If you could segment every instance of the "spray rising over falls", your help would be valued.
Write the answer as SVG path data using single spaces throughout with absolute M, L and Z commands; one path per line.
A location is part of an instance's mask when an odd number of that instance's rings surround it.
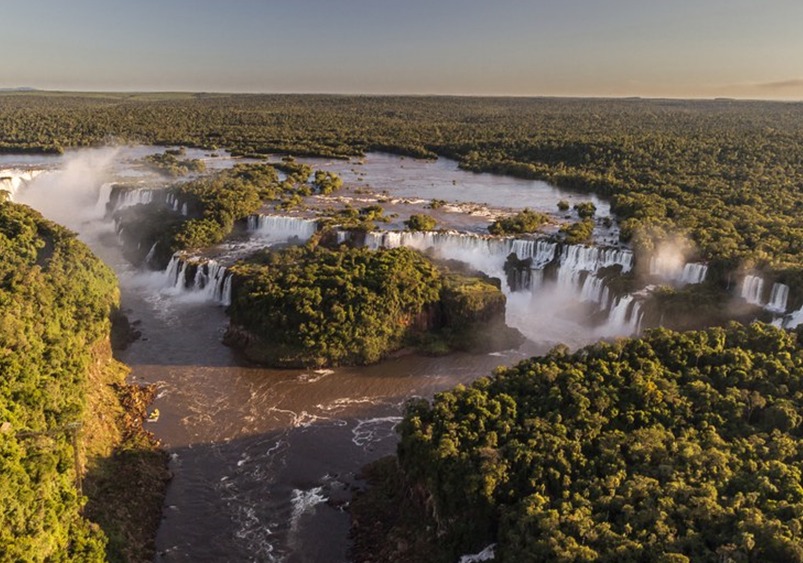
M 48 218 L 79 232 L 85 231 L 89 223 L 103 217 L 98 208 L 98 202 L 102 186 L 118 154 L 118 148 L 103 148 L 85 150 L 77 152 L 65 160 L 62 167 L 56 170 L 46 170 L 36 175 L 14 194 L 14 201 L 26 204 L 39 211 Z

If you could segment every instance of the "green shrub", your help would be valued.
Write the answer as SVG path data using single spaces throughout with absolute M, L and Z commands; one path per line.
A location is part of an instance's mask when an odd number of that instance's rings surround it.
M 532 211 L 533 210 L 525 209 L 510 217 L 500 219 L 491 224 L 488 229 L 491 234 L 497 235 L 516 234 L 531 233 L 536 231 L 541 227 L 548 222 L 548 217 L 544 214 Z
M 410 216 L 408 220 L 404 221 L 405 226 L 412 231 L 429 231 L 434 230 L 437 224 L 436 220 L 429 215 L 421 214 L 415 214 Z

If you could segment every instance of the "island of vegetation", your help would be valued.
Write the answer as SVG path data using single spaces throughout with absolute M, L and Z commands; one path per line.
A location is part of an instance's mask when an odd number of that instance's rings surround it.
M 454 272 L 445 267 L 439 268 L 418 252 L 404 248 L 376 251 L 337 245 L 333 231 L 319 233 L 307 247 L 262 251 L 231 268 L 233 299 L 228 311 L 232 322 L 224 341 L 242 351 L 250 360 L 278 367 L 317 367 L 374 363 L 403 348 L 412 347 L 432 354 L 455 350 L 489 351 L 509 348 L 521 343 L 521 335 L 504 324 L 505 300 L 499 282 L 477 273 Z M 285 210 L 289 198 L 330 193 L 343 185 L 336 173 L 317 171 L 287 158 L 280 163 L 237 165 L 233 169 L 164 189 L 152 203 L 125 208 L 114 214 L 128 258 L 137 265 L 148 259 L 149 265 L 162 270 L 176 251 L 203 250 L 230 235 L 237 221 L 243 222 L 266 204 Z M 375 222 L 388 220 L 381 205 L 371 205 L 358 209 L 350 207 L 328 213 L 320 222 L 357 233 L 375 229 Z M 408 222 L 413 227 L 435 226 L 427 215 L 414 215 Z M 112 190 L 112 202 L 128 189 L 135 189 L 120 185 Z M 277 168 L 287 174 L 286 180 L 278 181 Z
M 536 232 L 541 227 L 548 222 L 548 218 L 545 214 L 535 212 L 527 208 L 509 217 L 502 218 L 494 222 L 488 227 L 488 231 L 492 234 L 497 235 L 506 235 L 530 233 Z
M 571 354 L 563 347 L 448 392 L 437 395 L 432 403 L 418 399 L 409 404 L 402 426 L 398 462 L 384 461 L 368 472 L 376 487 L 355 503 L 356 545 L 375 561 L 421 560 L 454 562 L 461 553 L 474 553 L 494 542 L 497 562 L 562 561 L 803 561 L 803 541 L 800 534 L 803 509 L 801 428 L 803 387 L 803 350 L 796 334 L 758 323 L 682 333 L 657 328 L 639 339 L 596 344 Z M 393 501 L 406 505 L 409 515 L 384 516 Z
M 155 390 L 125 384 L 126 367 L 112 359 L 110 344 L 110 318 L 118 309 L 118 291 L 114 275 L 74 235 L 20 204 L 0 203 L 0 414 L 0 558 L 4 561 L 144 561 L 153 558 L 155 532 L 159 522 L 167 474 L 166 457 L 150 434 L 141 429 L 145 409 Z
M 170 177 L 174 178 L 192 173 L 202 173 L 206 170 L 206 166 L 203 160 L 197 159 L 181 159 L 186 153 L 185 149 L 183 147 L 176 149 L 169 149 L 162 153 L 146 156 L 143 160 L 146 165 L 153 170 Z
M 522 342 L 520 334 L 504 324 L 505 298 L 496 282 L 478 274 L 470 275 L 445 271 L 416 251 L 406 248 L 375 251 L 344 246 L 330 249 L 313 242 L 305 246 L 264 251 L 233 267 L 233 297 L 229 312 L 231 323 L 225 341 L 243 351 L 249 359 L 276 367 L 316 367 L 375 363 L 406 346 L 415 346 L 426 351 L 441 353 L 456 349 L 486 351 L 509 348 Z

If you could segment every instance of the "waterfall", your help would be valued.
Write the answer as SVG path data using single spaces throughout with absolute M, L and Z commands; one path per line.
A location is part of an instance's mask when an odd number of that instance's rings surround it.
M 780 283 L 774 283 L 772 288 L 770 300 L 765 308 L 769 311 L 782 314 L 786 312 L 789 292 L 789 288 L 787 285 Z
M 617 265 L 622 266 L 622 273 L 627 273 L 632 269 L 633 263 L 633 254 L 629 250 L 625 250 L 595 247 L 580 245 L 564 245 L 561 260 L 561 265 L 574 269 L 588 271 L 596 271 L 602 268 Z
M 0 170 L 0 191 L 8 192 L 10 201 L 14 201 L 15 194 L 23 187 L 44 171 L 38 170 L 23 171 L 25 170 L 10 169 L 12 170 Z
M 296 238 L 302 241 L 306 241 L 314 235 L 318 227 L 317 221 L 309 219 L 285 216 L 265 215 L 260 214 L 248 216 L 248 230 L 256 234 L 260 237 L 272 240 L 288 240 Z
M 649 272 L 651 276 L 659 278 L 666 281 L 676 282 L 683 285 L 702 283 L 705 279 L 707 274 L 708 266 L 703 263 L 693 263 L 695 262 L 684 263 L 681 258 L 669 255 L 658 255 L 650 258 L 650 263 Z
M 620 336 L 630 336 L 639 333 L 643 316 L 643 312 L 641 309 L 641 302 L 637 300 L 634 295 L 624 295 L 616 299 L 611 308 L 608 318 L 607 323 L 598 328 L 598 334 L 603 337 Z
M 160 191 L 149 188 L 137 188 L 133 189 L 117 190 L 112 211 L 120 210 L 127 207 L 131 207 L 137 205 L 145 205 L 151 203 L 154 199 L 155 192 Z
M 158 241 L 152 245 L 144 260 L 144 265 L 149 265 L 155 254 L 158 243 Z
M 586 278 L 581 291 L 581 300 L 595 303 L 601 305 L 601 309 L 607 309 L 609 302 L 609 290 L 602 279 L 590 273 Z
M 609 323 L 614 326 L 618 326 L 626 322 L 630 310 L 630 306 L 633 300 L 632 296 L 629 295 L 618 298 L 616 302 L 611 309 L 609 316 Z
M 174 211 L 178 212 L 181 207 L 181 203 L 177 197 L 174 193 L 171 192 L 167 194 L 165 201 L 166 205 Z
M 185 286 L 185 282 L 183 274 L 184 267 L 186 266 L 186 262 L 181 257 L 180 253 L 175 253 L 172 257 L 165 271 L 166 285 L 167 287 L 171 287 L 183 290 Z
M 782 327 L 789 329 L 793 329 L 797 327 L 803 323 L 803 307 L 802 307 L 796 311 L 795 311 L 782 320 Z
M 113 183 L 103 183 L 100 188 L 98 196 L 95 207 L 97 214 L 102 217 L 106 215 L 108 203 L 110 202 L 113 185 Z
M 705 279 L 707 274 L 708 267 L 706 264 L 698 263 L 686 263 L 684 266 L 681 274 L 679 280 L 683 285 L 692 284 L 699 284 L 706 280 Z
M 185 256 L 180 253 L 176 253 L 172 257 L 165 272 L 165 286 L 179 293 L 196 294 L 201 296 L 207 300 L 219 303 L 228 306 L 231 301 L 231 274 L 226 267 L 214 260 L 207 260 Z M 192 268 L 196 269 L 194 275 L 188 275 Z
M 221 298 L 221 304 L 225 306 L 231 305 L 232 293 L 232 281 L 233 275 L 225 275 L 223 286 Z
M 748 275 L 744 278 L 741 290 L 741 297 L 747 301 L 750 304 L 762 306 L 763 304 L 762 298 L 764 283 L 763 278 L 753 275 Z
M 438 257 L 449 260 L 456 260 L 467 263 L 474 268 L 496 277 L 503 276 L 504 262 L 510 254 L 514 254 L 521 260 L 532 259 L 532 269 L 542 269 L 556 259 L 559 244 L 548 239 L 527 239 L 495 238 L 449 231 L 445 232 L 421 231 L 409 232 L 395 231 L 367 232 L 365 242 L 366 246 L 372 249 L 406 246 L 424 252 L 430 249 Z
M 614 296 L 606 283 L 602 269 L 617 265 L 624 272 L 630 272 L 634 265 L 633 254 L 629 250 L 562 244 L 546 238 L 534 239 L 499 238 L 453 232 L 414 232 L 387 231 L 366 233 L 365 245 L 372 249 L 405 246 L 432 253 L 435 257 L 461 261 L 490 276 L 506 280 L 505 264 L 509 254 L 515 254 L 519 260 L 531 260 L 531 270 L 511 272 L 515 293 L 507 283 L 502 284 L 508 298 L 508 322 L 533 338 L 543 338 L 544 334 L 578 333 L 578 325 L 587 327 L 592 316 L 596 319 L 603 319 L 603 325 L 594 330 L 597 336 L 631 335 L 638 332 L 642 316 L 640 300 L 635 295 Z M 555 274 L 545 276 L 547 266 Z

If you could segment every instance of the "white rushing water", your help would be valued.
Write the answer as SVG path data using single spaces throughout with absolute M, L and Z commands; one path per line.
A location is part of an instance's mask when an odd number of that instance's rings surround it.
M 650 276 L 657 278 L 663 281 L 671 282 L 681 285 L 699 284 L 704 282 L 706 278 L 708 270 L 707 264 L 694 262 L 685 262 L 680 255 L 673 255 L 669 253 L 660 253 L 650 258 L 649 267 Z
M 761 306 L 763 306 L 763 296 L 764 280 L 760 276 L 752 275 L 746 275 L 742 283 L 740 295 L 744 299 L 750 304 Z
M 708 266 L 702 263 L 688 263 L 684 265 L 680 278 L 680 282 L 683 284 L 699 284 L 704 282 L 707 276 Z
M 486 274 L 503 280 L 502 286 L 508 297 L 507 322 L 532 340 L 577 345 L 602 337 L 633 335 L 639 331 L 642 314 L 640 301 L 634 296 L 622 296 L 615 299 L 601 276 L 605 268 L 618 267 L 622 274 L 631 271 L 634 265 L 633 253 L 626 249 L 561 244 L 546 238 L 522 239 L 490 237 L 456 232 L 423 232 L 389 231 L 366 233 L 365 244 L 370 248 L 411 247 L 444 259 L 461 261 Z M 517 279 L 521 285 L 511 289 L 506 280 L 505 263 L 511 253 L 521 260 L 531 260 L 530 269 Z M 589 320 L 592 315 L 604 318 L 602 322 L 591 329 Z M 554 276 L 545 275 L 547 268 L 554 268 Z M 586 303 L 581 311 L 577 306 Z
M 152 202 L 155 194 L 162 191 L 148 188 L 142 188 L 138 189 L 129 189 L 120 191 L 114 206 L 114 210 L 118 210 L 137 205 L 146 205 Z
M 787 285 L 780 283 L 774 283 L 772 288 L 769 302 L 766 304 L 765 308 L 769 311 L 780 314 L 786 313 L 789 293 L 789 288 Z
M 5 196 L 11 201 L 15 201 L 16 192 L 26 185 L 44 171 L 41 170 L 0 169 L 0 192 L 5 192 L 9 195 Z M 0 193 L 0 202 L 3 197 Z
M 479 552 L 479 553 L 461 556 L 458 563 L 477 563 L 486 561 L 490 561 L 495 559 L 495 550 L 496 544 L 491 544 Z
M 314 235 L 318 227 L 317 222 L 313 220 L 287 216 L 257 214 L 249 216 L 247 221 L 248 225 L 248 230 L 255 235 L 268 240 L 289 240 L 297 238 L 300 241 L 306 241 Z
M 176 253 L 172 257 L 165 271 L 165 287 L 172 289 L 179 294 L 186 293 L 198 295 L 205 300 L 218 303 L 227 306 L 231 304 L 231 275 L 223 265 L 214 260 L 187 256 L 182 253 Z M 194 275 L 187 275 L 193 268 L 195 271 Z
M 743 280 L 740 289 L 739 295 L 750 304 L 762 307 L 766 310 L 777 315 L 782 315 L 786 313 L 788 308 L 789 288 L 786 284 L 775 282 L 770 290 L 769 299 L 765 301 L 765 281 L 760 275 L 747 274 Z

